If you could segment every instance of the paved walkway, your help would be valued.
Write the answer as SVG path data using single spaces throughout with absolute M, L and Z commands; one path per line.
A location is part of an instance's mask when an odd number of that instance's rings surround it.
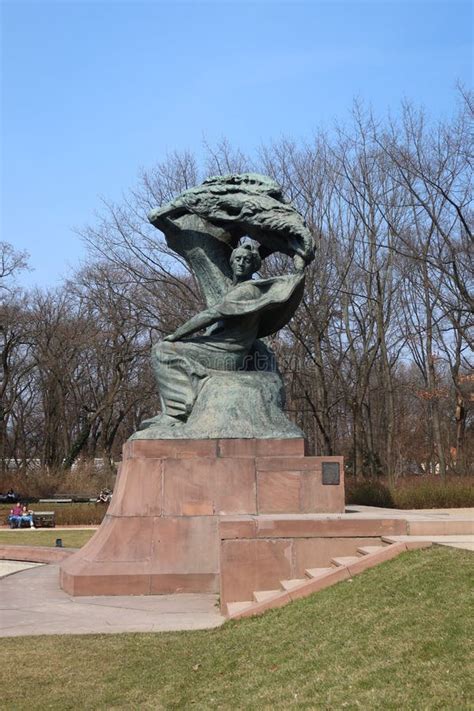
M 440 521 L 447 520 L 470 521 L 474 525 L 474 508 L 428 509 L 407 509 L 409 510 L 386 508 L 381 508 L 372 506 L 356 505 L 346 505 L 346 514 L 352 514 L 352 516 L 368 518 L 395 518 L 418 521 L 419 520 Z
M 0 582 L 0 637 L 35 635 L 173 631 L 180 630 L 193 630 L 217 627 L 224 622 L 217 606 L 217 596 L 212 594 L 191 594 L 147 596 L 70 597 L 58 587 L 59 569 L 56 564 L 44 565 L 33 566 L 2 578 Z M 29 564 L 19 563 L 24 567 Z M 10 561 L 2 561 L 2 565 Z
M 443 536 L 429 535 L 412 536 L 404 535 L 402 536 L 389 536 L 390 539 L 398 542 L 417 541 L 428 541 L 440 545 L 474 551 L 474 535 L 469 535 L 465 536 L 461 535 L 447 535 Z
M 43 564 L 38 563 L 10 560 L 0 560 L 0 578 L 7 576 L 25 569 L 36 567 Z

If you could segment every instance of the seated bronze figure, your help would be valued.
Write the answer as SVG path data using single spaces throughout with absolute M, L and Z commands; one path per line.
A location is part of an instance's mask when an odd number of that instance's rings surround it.
M 313 257 L 313 244 L 311 236 L 299 214 L 282 200 L 280 189 L 271 179 L 251 174 L 215 178 L 185 193 L 171 204 L 150 214 L 151 223 L 164 231 L 170 247 L 186 258 L 200 284 L 208 306 L 152 348 L 152 364 L 160 392 L 161 414 L 143 423 L 134 437 L 165 437 L 222 436 L 223 428 L 228 432 L 229 417 L 235 421 L 235 437 L 256 435 L 238 425 L 238 386 L 242 385 L 242 409 L 250 386 L 255 390 L 269 388 L 282 393 L 282 385 L 272 351 L 260 339 L 275 333 L 291 319 L 303 295 L 305 267 Z M 273 251 L 281 251 L 293 257 L 295 270 L 292 274 L 264 279 L 251 278 L 261 268 L 262 254 L 267 257 Z M 186 428 L 198 400 L 205 391 L 219 411 L 211 422 L 206 416 L 207 431 L 203 430 L 195 420 Z M 267 437 L 294 436 L 281 431 L 274 432 L 281 413 L 275 417 L 270 414 Z M 264 411 L 275 406 L 281 409 L 280 395 L 269 399 L 263 393 Z M 212 394 L 212 380 L 218 377 L 219 396 Z M 259 243 L 239 242 L 243 236 L 249 236 Z M 222 376 L 227 377 L 229 397 L 226 390 Z

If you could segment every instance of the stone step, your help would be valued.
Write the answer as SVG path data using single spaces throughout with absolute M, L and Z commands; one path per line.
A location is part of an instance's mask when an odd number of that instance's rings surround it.
M 322 568 L 315 568 L 305 569 L 305 573 L 308 578 L 317 578 L 322 577 L 333 571 L 334 571 L 335 567 L 324 567 L 326 568 L 320 567 Z
M 253 597 L 255 602 L 263 602 L 279 594 L 282 590 L 277 589 L 273 590 L 262 590 L 253 592 Z
M 358 552 L 364 555 L 368 555 L 379 552 L 379 551 L 383 550 L 386 546 L 377 545 L 373 545 L 371 546 L 364 546 L 357 548 Z
M 227 614 L 229 617 L 244 611 L 251 607 L 254 605 L 254 601 L 244 601 L 242 602 L 233 602 L 227 603 Z
M 292 579 L 284 580 L 280 581 L 281 588 L 284 590 L 289 591 L 294 589 L 298 587 L 303 584 L 308 582 L 308 578 L 304 578 L 300 579 Z
M 371 546 L 361 546 L 359 556 L 339 556 L 332 559 L 333 567 L 317 568 L 309 568 L 305 570 L 306 578 L 284 580 L 280 581 L 281 589 L 275 590 L 257 591 L 253 593 L 254 602 L 232 603 L 227 604 L 227 611 L 228 617 L 239 618 L 263 613 L 267 610 L 282 606 L 293 600 L 302 598 L 336 583 L 351 578 L 356 575 L 387 560 L 392 559 L 408 549 L 411 541 L 407 543 L 403 541 L 398 542 L 387 537 L 383 541 L 391 545 Z M 431 542 L 413 540 L 414 547 L 431 545 Z
M 340 566 L 348 566 L 353 564 L 359 561 L 360 560 L 360 556 L 343 556 L 339 557 L 335 557 L 331 559 L 331 562 L 335 565 L 339 567 Z

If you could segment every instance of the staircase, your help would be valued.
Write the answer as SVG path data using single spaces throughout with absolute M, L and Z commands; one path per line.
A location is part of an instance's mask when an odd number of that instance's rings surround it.
M 408 549 L 429 547 L 431 543 L 426 541 L 400 542 L 393 542 L 390 538 L 382 537 L 380 545 L 371 545 L 359 547 L 356 555 L 335 557 L 331 559 L 329 567 L 317 568 L 309 568 L 305 570 L 305 577 L 279 581 L 279 587 L 271 590 L 258 590 L 253 593 L 253 599 L 240 602 L 228 602 L 226 606 L 227 619 L 237 619 L 260 614 L 269 609 L 280 607 L 296 599 L 305 597 L 343 580 L 349 579 L 365 570 L 397 556 Z

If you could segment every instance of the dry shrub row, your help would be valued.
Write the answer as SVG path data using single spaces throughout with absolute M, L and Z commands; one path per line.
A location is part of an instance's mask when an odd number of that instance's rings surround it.
M 77 503 L 73 504 L 61 504 L 54 506 L 56 525 L 97 525 L 101 523 L 107 510 L 107 506 L 103 504 L 85 503 Z M 34 510 L 35 506 L 30 507 Z
M 0 492 L 4 493 L 11 488 L 20 495 L 22 501 L 28 502 L 36 498 L 45 498 L 62 496 L 67 497 L 96 497 L 100 490 L 105 487 L 113 489 L 116 475 L 114 470 L 98 469 L 90 462 L 85 462 L 71 470 L 65 470 L 31 469 L 27 471 L 10 471 L 0 475 Z M 56 525 L 100 525 L 108 507 L 103 504 L 87 503 L 51 504 L 30 503 L 30 507 L 33 511 L 46 510 L 54 510 L 55 514 Z M 0 515 L 5 520 L 12 505 L 1 505 L 0 510 Z
M 430 477 L 404 480 L 396 486 L 393 492 L 396 507 L 402 509 L 451 508 L 474 507 L 474 477 L 460 477 L 452 476 L 443 481 L 438 478 Z
M 97 469 L 91 462 L 85 462 L 71 470 L 58 469 L 54 470 L 42 469 L 32 469 L 25 471 L 10 471 L 0 474 L 0 492 L 4 493 L 11 488 L 25 499 L 34 498 L 45 498 L 64 495 L 66 497 L 78 496 L 95 497 L 103 487 L 113 489 L 116 473 L 113 469 Z
M 396 485 L 390 488 L 379 480 L 368 480 L 356 482 L 350 479 L 346 481 L 346 503 L 388 508 L 407 509 L 454 508 L 474 507 L 474 477 L 458 477 L 452 476 L 443 481 L 438 477 L 405 478 L 399 479 Z
M 395 506 L 390 489 L 379 480 L 366 480 L 358 482 L 346 477 L 345 486 L 345 496 L 346 504 L 353 504 L 386 508 L 394 508 Z

